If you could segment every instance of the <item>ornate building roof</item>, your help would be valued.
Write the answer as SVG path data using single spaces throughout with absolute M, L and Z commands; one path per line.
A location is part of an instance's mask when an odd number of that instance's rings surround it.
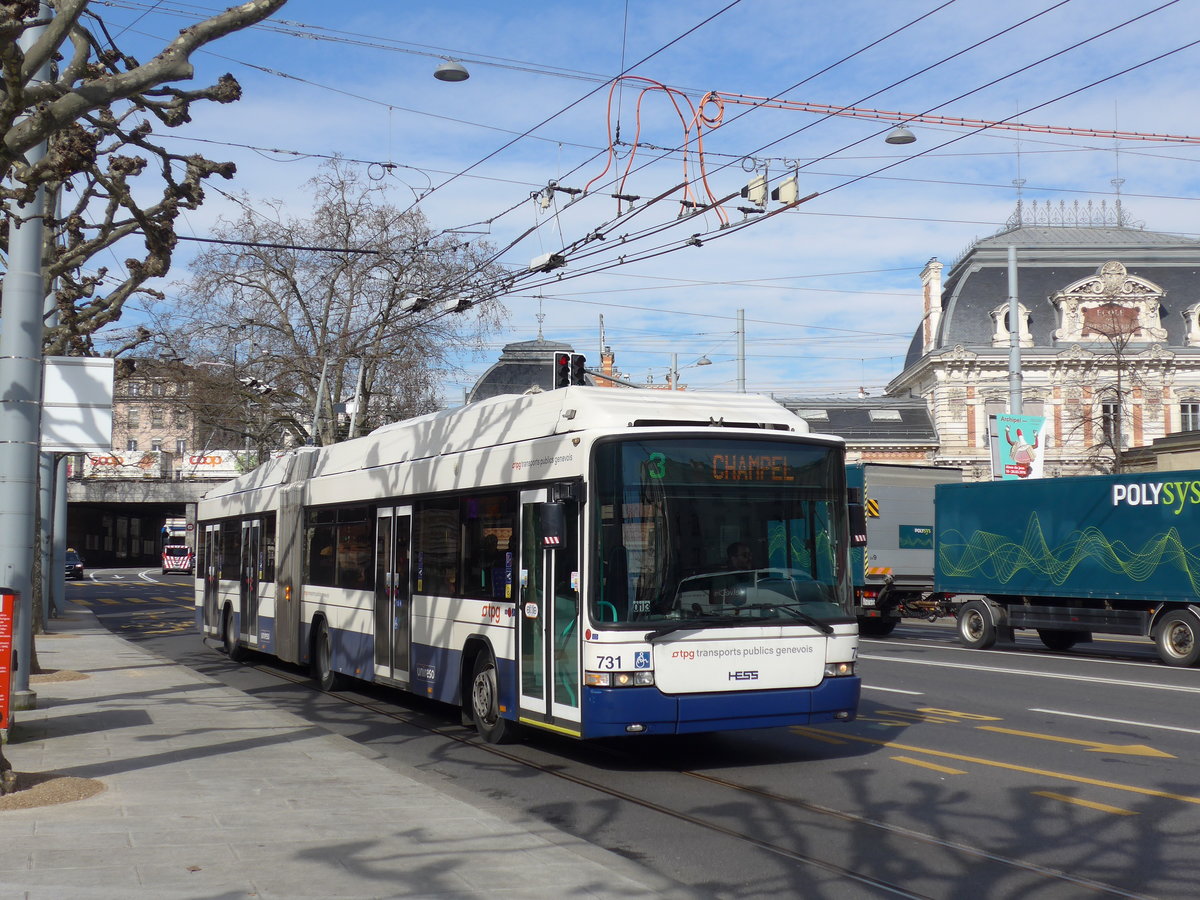
M 941 286 L 941 303 L 931 344 L 926 346 L 923 323 L 918 327 L 905 361 L 906 371 L 928 354 L 960 346 L 973 349 L 992 348 L 997 330 L 996 310 L 1008 301 L 1008 247 L 1016 247 L 1018 272 L 1017 294 L 1027 314 L 1023 344 L 1035 350 L 1061 350 L 1071 339 L 1061 333 L 1063 313 L 1055 298 L 1095 276 L 1105 263 L 1119 260 L 1132 280 L 1150 284 L 1159 297 L 1162 334 L 1147 332 L 1143 339 L 1184 348 L 1189 326 L 1183 310 L 1200 299 L 1195 294 L 1200 257 L 1200 241 L 1171 234 L 1154 232 L 1079 215 L 1044 216 L 1019 218 L 997 234 L 976 242 L 950 267 Z

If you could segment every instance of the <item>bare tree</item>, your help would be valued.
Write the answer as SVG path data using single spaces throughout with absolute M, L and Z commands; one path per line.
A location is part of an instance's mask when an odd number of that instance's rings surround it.
M 91 353 L 93 333 L 120 317 L 125 302 L 151 279 L 167 273 L 175 244 L 174 221 L 182 211 L 198 207 L 203 199 L 202 181 L 215 174 L 231 178 L 234 166 L 195 156 L 174 155 L 150 141 L 155 124 L 170 128 L 189 121 L 190 104 L 198 99 L 226 103 L 239 99 L 241 86 L 228 74 L 212 86 L 188 91 L 174 85 L 192 78 L 191 54 L 214 41 L 263 20 L 282 7 L 287 0 L 251 0 L 189 26 L 146 64 L 120 51 L 85 0 L 0 0 L 0 193 L 0 249 L 7 258 L 9 229 L 19 207 L 30 202 L 40 188 L 62 201 L 48 209 L 42 269 L 47 291 L 55 283 L 59 323 L 45 333 L 44 344 L 49 353 Z M 99 253 L 134 235 L 143 239 L 142 256 L 126 260 L 123 274 L 111 279 L 106 268 L 84 274 L 83 267 Z M 162 183 L 160 200 L 146 205 L 134 199 L 135 187 L 145 197 L 145 175 L 153 166 Z M 11 770 L 0 748 L 0 793 L 14 788 Z M 132 343 L 143 341 L 149 333 L 137 332 Z
M 1085 358 L 1079 370 L 1077 388 L 1083 397 L 1090 395 L 1090 402 L 1081 402 L 1078 416 L 1071 431 L 1085 442 L 1088 462 L 1097 472 L 1114 474 L 1124 472 L 1124 456 L 1133 390 L 1142 384 L 1142 374 L 1131 346 L 1141 337 L 1136 309 L 1111 300 L 1088 310 L 1084 335 L 1103 339 L 1103 344 Z
M 0 145 L 0 201 L 6 214 L 0 244 L 7 251 L 7 225 L 18 204 L 28 202 L 40 186 L 59 199 L 60 211 L 49 210 L 43 270 L 48 284 L 54 283 L 60 323 L 46 332 L 46 352 L 58 354 L 90 354 L 95 331 L 119 319 L 127 299 L 140 292 L 154 293 L 145 283 L 168 272 L 176 242 L 173 223 L 181 212 L 199 207 L 204 198 L 202 183 L 211 176 L 233 177 L 234 165 L 169 152 L 152 140 L 155 127 L 174 127 L 189 121 L 191 103 L 200 100 L 227 103 L 240 99 L 241 88 L 231 75 L 224 75 L 213 85 L 187 91 L 173 84 L 193 78 L 190 54 L 218 39 L 261 21 L 282 7 L 287 0 L 250 0 L 190 26 L 145 64 L 119 50 L 87 0 L 50 0 L 53 17 L 39 20 L 39 0 L 0 0 L 0 126 L 5 136 Z M 135 235 L 143 242 L 139 255 L 126 260 L 119 276 L 103 267 L 86 273 L 83 268 L 99 253 Z M 149 196 L 151 175 L 160 181 L 160 197 L 149 204 L 134 198 Z M 24 52 L 19 41 L 34 25 L 45 28 Z M 149 334 L 138 330 L 129 343 L 141 343 Z M 45 142 L 48 148 L 40 159 L 31 152 Z
M 486 286 L 501 277 L 485 245 L 471 245 L 455 234 L 434 233 L 419 210 L 398 208 L 388 203 L 384 187 L 344 161 L 333 160 L 308 183 L 315 205 L 307 218 L 288 217 L 279 202 L 257 201 L 259 213 L 247 202 L 239 219 L 221 223 L 215 231 L 224 242 L 194 259 L 191 279 L 181 290 L 188 302 L 165 313 L 160 327 L 164 353 L 192 361 L 215 360 L 234 367 L 244 389 L 257 398 L 244 419 L 243 431 L 258 443 L 278 447 L 282 431 L 298 442 L 333 443 L 357 431 L 435 409 L 439 394 L 439 374 L 453 351 L 475 344 L 498 324 L 499 305 L 487 301 Z M 224 416 L 220 405 L 209 410 L 196 408 L 200 421 Z M 276 431 L 273 443 L 262 430 Z M 351 401 L 354 413 L 342 409 Z

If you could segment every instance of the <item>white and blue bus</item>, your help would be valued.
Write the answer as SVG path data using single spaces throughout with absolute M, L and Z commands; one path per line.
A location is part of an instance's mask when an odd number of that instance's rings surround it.
M 839 438 L 808 434 L 807 424 L 773 401 L 757 396 L 574 387 L 499 398 L 379 428 L 369 436 L 324 448 L 301 448 L 210 491 L 198 505 L 197 625 L 236 659 L 247 648 L 308 666 L 327 691 L 348 677 L 381 683 L 458 706 L 489 742 L 509 739 L 520 725 L 580 738 L 636 734 L 674 734 L 849 720 L 855 717 L 861 684 L 855 672 L 858 635 L 853 611 L 843 443 Z

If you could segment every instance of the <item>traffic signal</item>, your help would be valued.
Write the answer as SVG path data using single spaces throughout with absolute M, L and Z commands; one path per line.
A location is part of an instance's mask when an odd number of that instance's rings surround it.
M 586 375 L 585 358 L 583 354 L 571 354 L 570 361 L 570 383 L 573 385 L 586 385 Z
M 559 388 L 571 386 L 572 364 L 572 355 L 565 353 L 557 353 L 554 355 L 553 388 Z

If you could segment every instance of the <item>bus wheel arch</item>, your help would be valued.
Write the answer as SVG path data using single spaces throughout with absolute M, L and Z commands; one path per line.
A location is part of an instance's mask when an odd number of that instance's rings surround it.
M 1178 667 L 1191 667 L 1200 662 L 1200 619 L 1191 607 L 1166 611 L 1156 621 L 1153 628 L 1153 635 L 1159 657 L 1165 664 Z

